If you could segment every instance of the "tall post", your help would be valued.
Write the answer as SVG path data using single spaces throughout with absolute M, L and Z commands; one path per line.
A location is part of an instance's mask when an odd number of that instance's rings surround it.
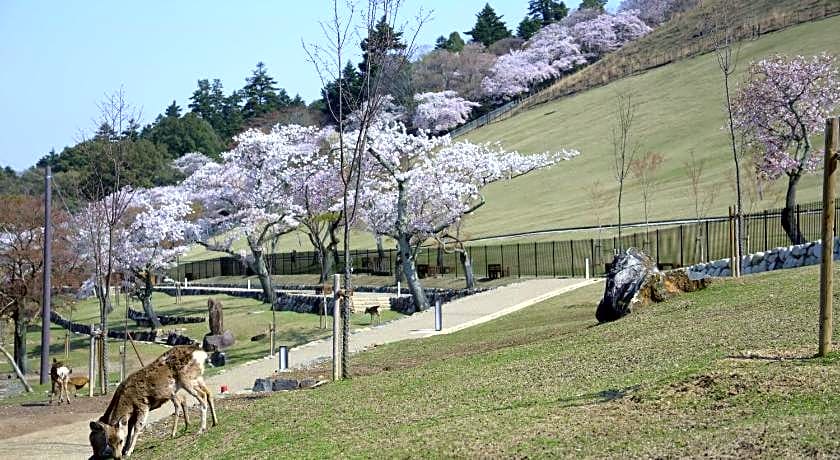
M 51 167 L 47 164 L 45 173 L 44 224 L 43 263 L 42 312 L 41 351 L 40 376 L 39 379 L 40 384 L 45 384 L 49 381 L 50 363 L 49 355 L 50 339 L 51 284 L 52 250 L 51 189 Z
M 333 348 L 332 352 L 333 364 L 332 370 L 333 376 L 333 381 L 341 380 L 341 362 L 343 358 L 341 355 L 341 337 L 342 329 L 341 325 L 342 319 L 340 313 L 340 300 L 339 295 L 341 274 L 334 274 L 333 293 L 334 302 L 333 315 Z
M 826 121 L 824 181 L 823 188 L 822 251 L 820 297 L 819 335 L 818 356 L 826 356 L 831 350 L 831 343 L 833 328 L 832 296 L 833 292 L 833 260 L 835 205 L 835 188 L 837 164 L 838 138 L 840 138 L 840 118 L 835 118 Z
M 89 397 L 93 397 L 94 392 L 94 388 L 96 385 L 96 367 L 95 363 L 96 349 L 96 342 L 94 329 L 94 325 L 92 323 L 90 326 L 90 343 L 89 366 Z

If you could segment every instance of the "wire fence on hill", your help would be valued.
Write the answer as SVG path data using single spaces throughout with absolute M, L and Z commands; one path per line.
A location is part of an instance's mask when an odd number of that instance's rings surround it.
M 479 278 L 518 277 L 579 277 L 585 274 L 588 260 L 592 276 L 603 276 L 616 251 L 632 247 L 641 248 L 663 268 L 677 268 L 729 257 L 729 218 L 707 219 L 673 226 L 625 234 L 620 240 L 616 237 L 472 246 L 467 247 L 475 276 Z M 791 244 L 780 222 L 782 209 L 774 209 L 745 215 L 745 254 L 753 253 Z M 225 276 L 250 276 L 254 274 L 239 258 L 224 257 L 185 263 L 170 271 L 169 276 L 175 279 L 195 280 Z M 440 247 L 421 247 L 415 259 L 420 276 L 464 277 L 463 269 L 457 254 L 444 252 Z M 267 255 L 266 260 L 270 273 L 276 275 L 320 274 L 320 268 L 315 251 L 294 251 Z M 354 272 L 393 276 L 397 267 L 396 249 L 386 250 L 381 253 L 371 250 L 351 250 L 351 262 Z M 818 202 L 797 206 L 794 216 L 807 241 L 820 239 L 822 204 Z M 338 253 L 336 267 L 343 272 L 344 262 L 343 254 Z
M 716 45 L 715 37 L 703 24 L 695 25 L 696 29 L 691 42 L 680 47 L 651 52 L 645 46 L 644 40 L 639 43 L 631 43 L 620 50 L 606 55 L 600 60 L 574 73 L 562 77 L 546 87 L 521 96 L 492 111 L 477 118 L 451 131 L 451 137 L 457 137 L 494 122 L 509 118 L 520 111 L 532 106 L 610 83 L 617 80 L 688 58 L 713 51 Z M 748 18 L 730 30 L 734 37 L 739 40 L 755 39 L 765 34 L 800 24 L 834 16 L 840 14 L 840 1 L 827 2 L 819 0 L 806 0 L 793 11 L 775 11 L 760 18 Z

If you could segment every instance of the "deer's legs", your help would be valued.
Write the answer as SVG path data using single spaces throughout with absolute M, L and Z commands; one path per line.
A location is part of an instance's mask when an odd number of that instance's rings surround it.
M 60 385 L 61 394 L 59 396 L 59 404 L 61 401 L 61 399 L 62 393 L 65 398 L 68 405 L 70 405 L 69 391 L 68 386 L 68 382 L 67 380 L 63 380 Z
M 144 428 L 147 420 L 149 410 L 147 406 L 146 408 L 139 408 L 135 418 L 134 426 L 131 428 L 124 452 L 124 457 L 129 457 L 135 448 L 136 442 Z
M 185 428 L 189 426 L 186 417 L 186 408 L 185 408 L 177 394 L 173 394 L 171 400 L 174 406 L 173 422 L 172 437 L 173 439 L 176 435 L 179 415 L 179 411 L 183 413 L 185 418 Z
M 199 383 L 194 381 L 182 386 L 184 389 L 198 401 L 201 411 L 201 418 L 199 434 L 206 432 L 207 428 L 207 402 L 204 396 L 204 392 L 197 387 Z
M 213 426 L 217 426 L 217 417 L 214 405 L 213 397 L 211 392 L 203 380 L 204 379 L 199 378 L 197 382 L 201 390 L 205 393 L 206 397 L 208 403 L 210 408 Z

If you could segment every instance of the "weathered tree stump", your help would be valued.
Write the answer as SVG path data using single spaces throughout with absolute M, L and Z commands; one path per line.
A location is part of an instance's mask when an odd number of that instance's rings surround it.
M 220 335 L 224 332 L 223 323 L 223 319 L 222 302 L 212 298 L 208 298 L 208 318 L 211 335 Z

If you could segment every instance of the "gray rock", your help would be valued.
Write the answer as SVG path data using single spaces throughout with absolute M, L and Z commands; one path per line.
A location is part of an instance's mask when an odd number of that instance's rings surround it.
M 722 269 L 719 275 L 721 277 L 727 277 L 731 276 L 731 272 L 730 269 L 726 268 L 727 269 Z
M 276 391 L 295 390 L 300 386 L 299 381 L 295 379 L 274 379 L 271 384 L 271 390 Z
M 810 255 L 804 258 L 804 265 L 815 265 L 820 263 L 822 257 L 818 257 L 813 255 Z
M 794 257 L 788 257 L 784 262 L 782 266 L 783 270 L 784 269 L 794 268 L 799 266 L 799 260 L 801 260 Z
M 315 387 L 318 383 L 318 381 L 314 379 L 312 379 L 306 378 L 308 379 L 304 379 L 300 380 L 299 385 L 300 389 L 306 389 Z
M 753 267 L 748 265 L 749 266 L 745 266 L 742 271 L 742 274 L 746 275 L 748 274 L 752 274 L 753 272 Z
M 716 268 L 725 268 L 729 267 L 729 259 L 721 259 L 713 262 L 713 266 Z
M 634 248 L 630 248 L 625 253 L 616 255 L 612 263 L 606 282 L 605 293 L 596 310 L 596 319 L 600 322 L 604 322 L 617 320 L 631 312 L 631 302 L 634 296 L 641 286 L 647 275 L 653 273 L 658 273 L 655 263 L 648 256 Z
M 256 379 L 252 390 L 255 392 L 272 392 L 272 384 L 270 379 L 259 378 Z
M 793 256 L 798 258 L 801 257 L 806 254 L 808 250 L 806 246 L 804 245 L 800 245 L 796 246 L 793 246 L 790 252 Z
M 202 345 L 203 350 L 207 352 L 218 351 L 223 350 L 235 344 L 235 338 L 233 334 L 230 330 L 226 330 L 222 335 L 213 335 L 209 334 L 205 335 Z

